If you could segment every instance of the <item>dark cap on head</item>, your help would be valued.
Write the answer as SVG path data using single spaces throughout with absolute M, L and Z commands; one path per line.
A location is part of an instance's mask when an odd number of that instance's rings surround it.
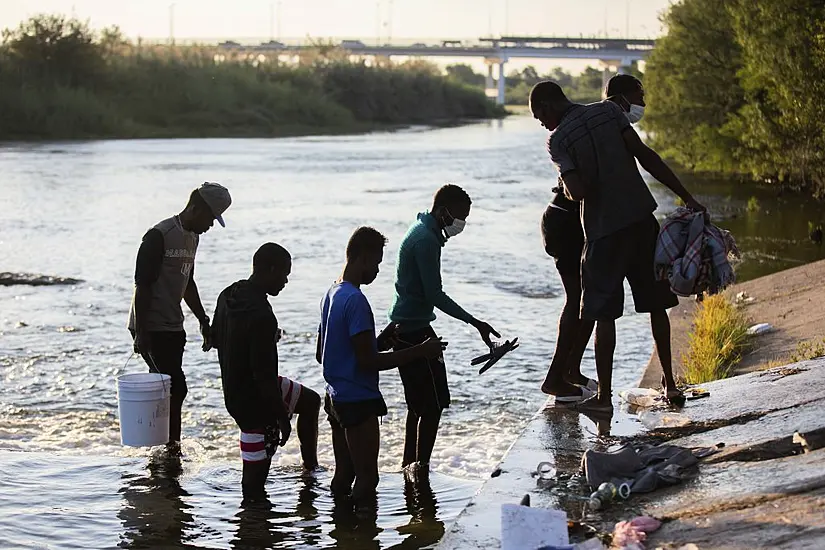
M 642 85 L 641 81 L 632 75 L 626 74 L 617 74 L 610 78 L 605 89 L 605 98 L 610 98 L 619 95 L 627 94 L 637 91 Z
M 265 270 L 270 270 L 274 268 L 282 267 L 291 261 L 291 254 L 283 247 L 275 243 L 269 243 L 262 244 L 253 256 L 253 271 Z
M 222 227 L 225 227 L 225 223 L 221 215 L 228 209 L 231 204 L 231 197 L 228 190 L 220 184 L 212 182 L 206 182 L 197 189 L 200 196 L 211 211 L 214 217 Z

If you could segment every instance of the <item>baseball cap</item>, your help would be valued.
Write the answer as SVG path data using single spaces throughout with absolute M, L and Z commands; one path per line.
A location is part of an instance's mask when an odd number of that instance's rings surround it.
M 231 204 L 231 197 L 228 190 L 220 184 L 211 182 L 204 182 L 198 189 L 200 195 L 206 203 L 221 226 L 225 228 L 225 224 L 222 215 L 228 208 Z

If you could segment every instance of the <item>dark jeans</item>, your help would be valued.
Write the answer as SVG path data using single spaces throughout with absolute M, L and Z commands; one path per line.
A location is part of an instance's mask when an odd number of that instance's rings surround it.
M 182 359 L 187 336 L 184 331 L 163 332 L 159 331 L 150 331 L 148 335 L 148 342 L 144 342 L 141 355 L 149 367 L 150 372 L 158 372 L 169 375 L 171 379 L 170 421 L 170 442 L 178 442 L 181 438 L 181 414 L 183 402 L 188 392 L 186 379 L 182 369 Z

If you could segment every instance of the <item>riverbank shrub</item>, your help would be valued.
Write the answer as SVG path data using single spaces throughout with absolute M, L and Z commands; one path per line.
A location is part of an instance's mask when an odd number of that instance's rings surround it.
M 668 33 L 659 40 L 647 63 L 645 81 L 649 105 L 643 125 L 657 148 L 686 167 L 699 171 L 726 174 L 807 190 L 818 196 L 825 196 L 825 104 L 822 99 L 825 88 L 825 3 L 817 0 L 681 0 L 670 7 L 662 18 Z
M 120 137 L 278 136 L 311 133 L 341 133 L 410 124 L 444 123 L 503 116 L 505 111 L 491 103 L 482 91 L 444 77 L 434 65 L 420 62 L 370 64 L 322 44 L 288 65 L 275 59 L 220 57 L 217 49 L 199 46 L 169 47 L 127 42 L 115 27 L 97 33 L 81 22 L 59 16 L 38 16 L 3 34 L 0 58 L 0 139 L 58 139 Z
M 693 320 L 691 332 L 688 337 L 688 348 L 682 358 L 685 382 L 692 384 L 698 384 L 728 377 L 734 365 L 739 362 L 748 342 L 748 321 L 743 311 L 722 294 L 706 297 L 698 306 Z

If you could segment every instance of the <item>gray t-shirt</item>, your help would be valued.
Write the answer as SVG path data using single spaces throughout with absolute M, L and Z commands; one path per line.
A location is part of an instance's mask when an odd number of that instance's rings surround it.
M 656 209 L 657 205 L 638 169 L 635 158 L 627 149 L 622 133 L 633 130 L 626 116 L 619 106 L 609 101 L 586 105 L 576 105 L 566 112 L 556 130 L 549 136 L 548 147 L 552 160 L 557 167 L 560 175 L 573 170 L 577 171 L 586 189 L 584 198 L 581 203 L 581 217 L 586 239 L 592 241 L 609 235 L 645 219 Z
M 195 257 L 199 239 L 198 235 L 183 229 L 177 215 L 160 222 L 144 236 L 138 255 L 135 278 L 136 284 L 151 287 L 151 301 L 146 320 L 142 321 L 147 331 L 182 331 L 184 319 L 181 304 L 185 290 L 193 273 Z M 133 297 L 128 326 L 130 330 L 135 331 L 135 306 Z

